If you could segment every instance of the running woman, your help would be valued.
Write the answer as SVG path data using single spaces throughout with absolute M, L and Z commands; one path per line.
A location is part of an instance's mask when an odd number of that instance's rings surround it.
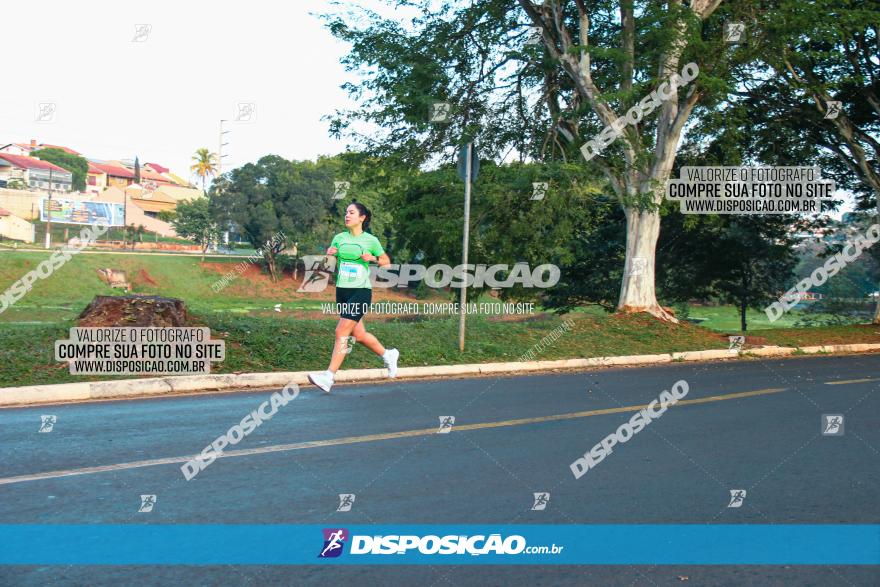
M 366 331 L 363 318 L 371 302 L 371 287 L 369 263 L 375 261 L 380 266 L 390 265 L 390 260 L 377 238 L 368 232 L 372 213 L 361 203 L 353 202 L 346 208 L 345 223 L 348 231 L 336 234 L 325 254 L 337 257 L 336 300 L 341 309 L 340 318 L 335 331 L 336 340 L 332 356 L 327 370 L 323 372 L 315 372 L 308 375 L 309 381 L 328 393 L 334 382 L 335 374 L 342 364 L 346 354 L 350 352 L 349 337 L 353 337 L 382 358 L 391 378 L 396 376 L 399 353 L 397 349 L 386 349 L 375 336 Z

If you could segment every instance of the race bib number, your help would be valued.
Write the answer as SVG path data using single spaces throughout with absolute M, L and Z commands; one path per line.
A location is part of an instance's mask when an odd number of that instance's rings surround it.
M 347 285 L 356 284 L 363 280 L 364 268 L 362 265 L 354 262 L 343 261 L 340 265 L 339 270 L 339 285 L 343 284 Z

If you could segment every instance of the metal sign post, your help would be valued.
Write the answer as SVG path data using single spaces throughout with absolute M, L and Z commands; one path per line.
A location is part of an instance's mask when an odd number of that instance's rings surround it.
M 465 182 L 465 196 L 463 230 L 463 241 L 462 264 L 466 269 L 468 261 L 471 186 L 479 169 L 479 162 L 472 142 L 468 142 L 461 150 L 459 154 L 459 174 Z M 463 281 L 460 300 L 461 301 L 459 331 L 459 347 L 460 353 L 464 351 L 466 309 L 466 288 Z

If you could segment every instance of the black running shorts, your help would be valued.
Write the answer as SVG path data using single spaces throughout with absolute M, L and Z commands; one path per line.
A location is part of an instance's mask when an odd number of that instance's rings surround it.
M 372 292 L 371 288 L 344 288 L 336 287 L 336 301 L 340 308 L 340 317 L 358 322 L 361 320 L 367 311 L 371 302 L 371 296 Z

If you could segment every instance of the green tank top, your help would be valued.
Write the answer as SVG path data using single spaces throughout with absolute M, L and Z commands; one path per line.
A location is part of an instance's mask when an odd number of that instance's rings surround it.
M 329 246 L 337 248 L 337 264 L 336 287 L 349 288 L 371 288 L 369 263 L 360 257 L 365 253 L 369 253 L 377 257 L 385 253 L 378 239 L 372 234 L 364 232 L 357 236 L 352 235 L 346 231 L 336 235 Z

